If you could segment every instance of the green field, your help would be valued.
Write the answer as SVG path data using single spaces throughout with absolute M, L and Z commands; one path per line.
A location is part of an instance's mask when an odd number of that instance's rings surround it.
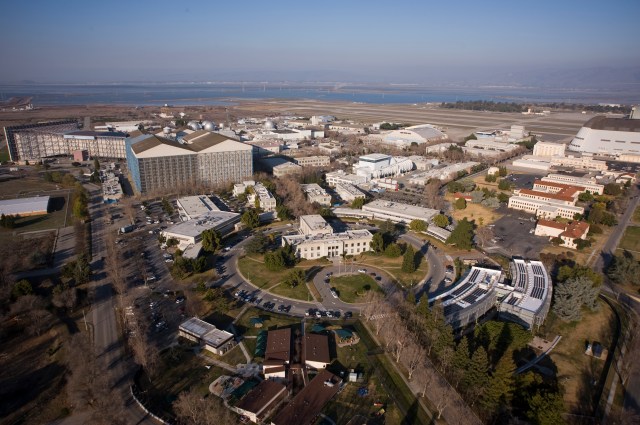
M 627 250 L 634 254 L 640 254 L 640 226 L 628 226 L 625 231 L 618 248 L 619 249 Z M 634 216 L 635 219 L 635 213 Z
M 253 284 L 261 288 L 268 288 L 282 281 L 290 271 L 287 269 L 275 272 L 268 270 L 262 261 L 262 256 L 246 256 L 238 260 L 238 267 L 242 275 Z
M 635 210 L 632 218 L 633 222 L 640 224 L 640 207 L 637 207 Z
M 339 276 L 332 276 L 331 279 L 330 284 L 336 291 L 341 300 L 348 303 L 360 302 L 367 292 L 371 290 L 383 292 L 372 277 L 363 273 L 362 274 Z
M 290 298 L 306 301 L 314 301 L 309 291 L 308 285 L 312 285 L 312 283 L 308 283 L 304 285 L 298 285 L 292 288 L 288 285 L 284 283 L 281 283 L 269 289 L 270 293 L 279 295 Z
M 403 286 L 412 286 L 424 279 L 428 271 L 428 265 L 424 258 L 420 256 L 418 267 L 414 273 L 404 273 L 401 268 L 403 257 L 390 258 L 383 255 L 377 255 L 370 252 L 361 255 L 357 260 L 358 264 L 368 265 L 379 268 L 386 271 Z

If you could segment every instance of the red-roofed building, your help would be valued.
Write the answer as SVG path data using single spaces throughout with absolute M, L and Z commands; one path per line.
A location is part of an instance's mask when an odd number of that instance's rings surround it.
M 561 223 L 554 221 L 539 219 L 535 229 L 535 235 L 542 236 L 546 236 L 550 238 L 560 237 L 563 241 L 563 247 L 575 249 L 577 248 L 577 240 L 579 239 L 586 240 L 589 229 L 589 225 L 587 222 L 579 221 L 574 221 L 570 223 Z
M 453 194 L 455 200 L 457 200 L 461 198 L 465 199 L 465 201 L 470 202 L 472 201 L 472 196 L 469 194 L 464 194 L 460 192 L 455 192 L 454 195 Z

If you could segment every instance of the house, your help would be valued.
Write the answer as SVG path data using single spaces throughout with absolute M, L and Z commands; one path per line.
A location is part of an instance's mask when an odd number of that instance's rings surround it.
M 281 329 L 271 330 L 267 332 L 267 341 L 263 366 L 264 379 L 277 378 L 285 379 L 286 375 L 286 369 L 290 362 L 291 348 L 291 328 L 285 328 Z
M 575 221 L 568 223 L 562 223 L 555 221 L 539 219 L 535 229 L 534 234 L 538 236 L 548 236 L 550 239 L 559 237 L 564 242 L 562 246 L 574 249 L 577 249 L 577 240 L 581 239 L 586 240 L 589 229 L 589 225 L 587 222 L 579 221 Z
M 456 200 L 456 201 L 461 198 L 465 199 L 465 201 L 470 202 L 472 201 L 472 196 L 469 194 L 464 194 L 459 192 L 455 192 L 453 196 L 454 196 L 454 200 Z
M 273 380 L 264 380 L 241 399 L 240 402 L 236 405 L 234 410 L 238 413 L 247 417 L 254 423 L 261 423 L 286 397 L 288 393 L 286 387 L 282 384 Z
M 329 351 L 329 345 L 328 336 L 319 334 L 307 333 L 304 337 L 304 343 L 305 363 L 308 368 L 312 368 L 317 370 L 324 369 L 331 361 Z

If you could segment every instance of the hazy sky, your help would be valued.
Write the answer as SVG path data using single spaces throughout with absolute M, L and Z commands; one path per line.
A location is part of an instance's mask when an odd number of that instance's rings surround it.
M 429 83 L 472 79 L 480 76 L 524 74 L 532 76 L 584 68 L 640 69 L 640 49 L 637 27 L 640 16 L 640 0 L 603 1 L 543 0 L 525 2 L 512 0 L 498 1 L 237 1 L 3 1 L 0 7 L 0 82 L 14 82 L 24 80 L 51 82 L 230 80 L 385 81 Z

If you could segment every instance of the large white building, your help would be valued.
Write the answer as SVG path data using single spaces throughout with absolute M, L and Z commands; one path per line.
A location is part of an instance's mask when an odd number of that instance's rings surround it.
M 207 213 L 213 211 L 219 211 L 219 209 L 208 195 L 199 195 L 197 196 L 189 196 L 180 198 L 176 201 L 181 218 L 185 221 L 194 219 Z
M 640 154 L 640 117 L 636 118 L 611 118 L 603 116 L 596 116 L 585 123 L 573 139 L 569 145 L 569 150 L 585 153 L 589 153 L 616 156 L 624 154 Z
M 552 173 L 540 179 L 541 181 L 562 183 L 575 186 L 579 186 L 583 187 L 588 191 L 593 194 L 603 195 L 604 190 L 604 185 L 596 183 L 596 179 L 592 177 L 578 177 L 569 175 L 561 174 L 554 174 Z
M 551 219 L 558 217 L 569 219 L 573 219 L 576 214 L 584 214 L 584 208 L 568 204 L 564 201 L 559 201 L 549 198 L 544 199 L 538 198 L 531 198 L 523 196 L 514 195 L 509 198 L 508 208 L 525 211 L 536 215 L 536 217 Z
M 340 257 L 344 255 L 357 255 L 370 250 L 370 246 L 373 235 L 367 229 L 355 230 L 350 230 L 338 233 L 334 233 L 330 225 L 319 215 L 300 216 L 300 234 L 296 235 L 284 235 L 282 238 L 282 245 L 285 246 L 289 245 L 293 247 L 298 257 L 306 259 L 311 259 Z
M 24 216 L 45 215 L 48 213 L 48 207 L 50 199 L 50 196 L 40 196 L 36 197 L 20 198 L 0 200 L 0 214 L 3 215 Z
M 479 164 L 478 162 L 468 161 L 469 162 L 458 163 L 449 165 L 439 168 L 434 168 L 430 170 L 414 174 L 409 178 L 409 184 L 424 185 L 431 179 L 448 180 L 455 177 L 460 171 L 470 172 L 473 167 Z
M 341 170 L 337 170 L 333 172 L 326 173 L 325 176 L 326 181 L 329 186 L 334 187 L 339 184 L 350 184 L 355 186 L 360 185 L 367 183 L 371 178 L 354 174 L 348 174 Z
M 420 145 L 445 140 L 449 137 L 434 126 L 429 124 L 422 124 L 392 131 L 384 135 L 382 139 L 382 143 L 390 144 L 399 147 L 409 147 L 413 143 Z
M 234 229 L 235 224 L 240 223 L 240 214 L 231 212 L 215 211 L 211 211 L 192 219 L 173 225 L 160 233 L 168 240 L 172 238 L 178 240 L 178 248 L 182 250 L 185 257 L 193 258 L 197 257 L 201 249 L 202 233 L 206 230 L 212 229 L 223 235 L 227 234 Z
M 306 194 L 307 198 L 310 203 L 317 203 L 323 206 L 331 206 L 331 195 L 328 194 L 327 191 L 315 183 L 312 184 L 302 184 L 301 187 L 305 194 Z
M 384 220 L 388 220 L 399 223 L 409 223 L 413 220 L 422 220 L 428 223 L 431 221 L 434 216 L 440 213 L 438 210 L 426 208 L 378 199 L 364 205 L 362 211 L 372 213 L 374 219 Z
M 413 170 L 413 163 L 410 159 L 403 157 L 393 157 L 389 155 L 375 153 L 366 155 L 360 157 L 358 164 L 353 166 L 355 174 L 365 177 L 368 179 L 389 176 L 394 176 Z

